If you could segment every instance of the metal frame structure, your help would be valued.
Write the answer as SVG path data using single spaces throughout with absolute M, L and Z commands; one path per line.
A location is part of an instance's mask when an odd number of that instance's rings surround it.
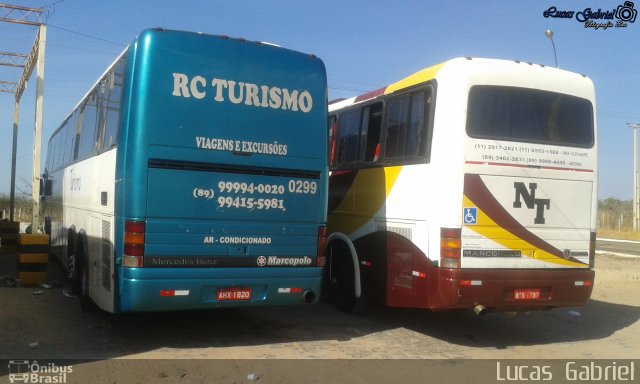
M 19 115 L 19 106 L 20 100 L 29 79 L 36 67 L 36 97 L 33 154 L 32 185 L 32 197 L 33 203 L 31 229 L 33 233 L 38 229 L 40 215 L 40 179 L 41 146 L 44 79 L 44 74 L 46 35 L 46 25 L 41 21 L 44 11 L 40 8 L 33 8 L 4 4 L 0 4 L 0 22 L 4 22 L 38 27 L 38 34 L 28 55 L 9 52 L 0 52 L 0 65 L 24 69 L 18 83 L 6 81 L 0 81 L 0 92 L 14 93 L 15 98 L 14 111 L 10 202 L 10 220 L 14 221 L 15 199 L 15 184 L 17 141 Z

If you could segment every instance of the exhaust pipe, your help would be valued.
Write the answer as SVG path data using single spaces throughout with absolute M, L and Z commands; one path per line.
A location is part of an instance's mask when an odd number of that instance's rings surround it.
M 474 313 L 479 316 L 481 316 L 485 315 L 488 311 L 488 310 L 485 306 L 481 305 L 476 305 L 473 309 Z
M 316 296 L 316 294 L 312 291 L 308 290 L 304 292 L 303 291 L 302 297 L 304 302 L 307 303 L 311 303 L 315 300 Z

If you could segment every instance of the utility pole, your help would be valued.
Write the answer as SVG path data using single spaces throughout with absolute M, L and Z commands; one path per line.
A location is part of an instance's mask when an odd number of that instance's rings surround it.
M 15 199 L 15 185 L 17 142 L 19 109 L 19 105 L 22 94 L 33 71 L 37 66 L 36 93 L 36 105 L 34 131 L 33 160 L 32 191 L 33 206 L 32 217 L 32 233 L 37 233 L 39 223 L 40 183 L 41 141 L 43 101 L 44 61 L 46 34 L 46 25 L 41 21 L 44 11 L 40 8 L 33 8 L 4 4 L 0 4 L 0 22 L 3 22 L 34 27 L 38 27 L 38 33 L 29 55 L 10 52 L 0 52 L 0 65 L 19 68 L 23 70 L 20 81 L 16 83 L 5 81 L 0 82 L 0 92 L 14 93 L 15 98 L 14 109 L 13 140 L 11 174 L 10 209 L 10 220 L 14 221 Z
M 633 156 L 634 172 L 633 207 L 633 230 L 637 232 L 640 228 L 640 209 L 638 177 L 638 150 L 637 133 L 637 129 L 640 128 L 640 124 L 633 124 L 627 123 L 627 127 L 634 129 L 634 154 Z

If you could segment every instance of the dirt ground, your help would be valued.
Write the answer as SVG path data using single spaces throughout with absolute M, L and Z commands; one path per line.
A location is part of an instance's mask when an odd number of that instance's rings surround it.
M 640 259 L 598 255 L 596 261 L 596 280 L 591 301 L 583 308 L 563 308 L 517 316 L 495 313 L 480 317 L 468 312 L 429 313 L 424 311 L 372 308 L 362 315 L 356 316 L 343 314 L 324 304 L 311 306 L 222 310 L 115 316 L 103 313 L 88 314 L 81 312 L 77 299 L 65 296 L 58 272 L 51 275 L 56 285 L 49 289 L 0 287 L 0 359 L 72 361 L 74 365 L 73 382 L 145 382 L 144 377 L 159 378 L 166 382 L 248 382 L 253 369 L 261 372 L 251 378 L 266 382 L 327 382 L 326 370 L 342 378 L 344 370 L 350 372 L 351 382 L 392 382 L 397 381 L 396 369 L 401 369 L 407 379 L 434 364 L 441 370 L 484 372 L 495 380 L 495 366 L 491 359 L 640 359 Z M 138 359 L 129 363 L 114 359 Z M 416 368 L 414 359 L 424 362 Z M 297 371 L 283 367 L 304 367 Z M 6 373 L 0 365 L 0 376 Z

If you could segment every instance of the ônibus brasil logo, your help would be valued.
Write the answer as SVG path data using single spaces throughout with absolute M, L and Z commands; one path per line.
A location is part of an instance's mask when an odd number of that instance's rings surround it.
M 35 360 L 31 362 L 27 360 L 10 360 L 8 364 L 9 376 L 9 380 L 11 384 L 18 383 L 32 384 L 39 383 L 56 383 L 63 384 L 67 382 L 67 375 L 73 372 L 73 366 L 64 366 L 53 363 L 40 364 Z

